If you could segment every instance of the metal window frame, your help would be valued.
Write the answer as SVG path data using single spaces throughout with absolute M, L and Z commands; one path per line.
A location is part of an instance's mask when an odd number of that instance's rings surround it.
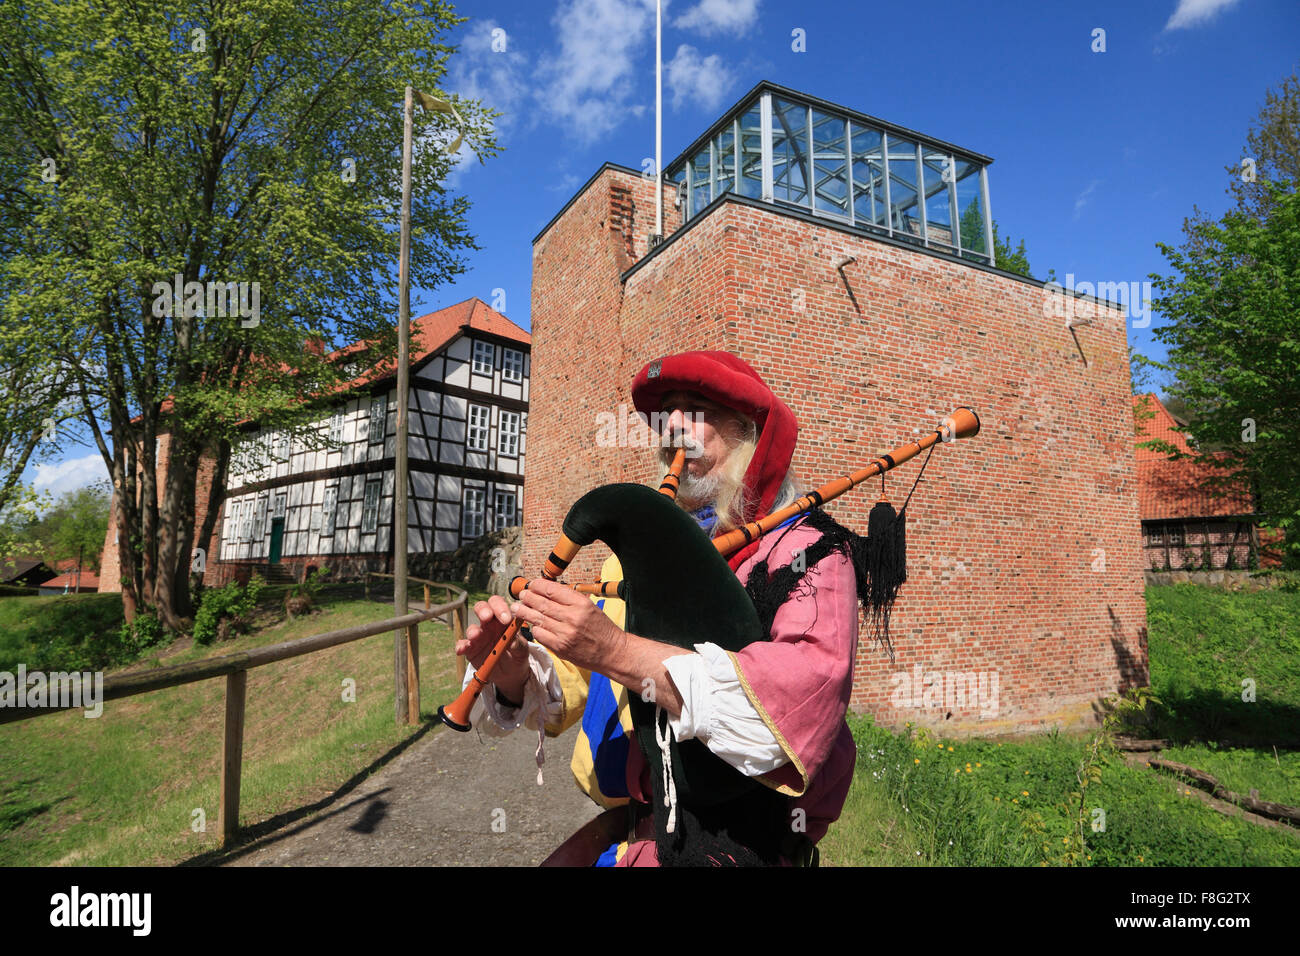
M 760 101 L 761 178 L 762 176 L 761 196 L 762 200 L 770 203 L 774 201 L 772 136 L 773 135 L 771 92 L 764 92 Z
M 929 249 L 930 245 L 928 234 L 927 212 L 926 207 L 927 201 L 926 188 L 924 176 L 923 149 L 922 141 L 918 139 L 914 145 L 916 170 L 917 174 L 916 183 L 917 202 L 920 208 L 921 218 L 921 237 L 922 245 Z
M 818 191 L 816 143 L 812 113 L 815 107 L 808 106 L 809 161 L 812 171 L 810 182 L 810 212 L 832 220 L 854 224 L 852 209 L 852 188 L 850 120 L 845 116 L 833 112 L 821 111 L 829 120 L 838 120 L 843 123 L 844 149 L 842 156 L 845 162 L 846 173 L 845 182 L 849 189 L 846 195 L 846 209 L 844 213 L 822 210 L 817 207 Z
M 855 191 L 853 173 L 853 128 L 851 118 L 844 118 L 845 128 L 846 179 L 847 191 L 847 209 L 850 225 L 856 227 L 855 202 Z
M 988 173 L 988 164 L 980 164 L 981 194 L 984 206 L 986 226 L 987 247 L 985 254 L 989 266 L 995 266 L 996 251 L 991 212 L 991 206 L 989 198 Z
M 950 225 L 956 251 L 956 255 L 960 258 L 962 254 L 962 250 L 960 230 L 960 212 L 957 199 L 956 188 L 957 175 L 956 168 L 956 156 L 950 153 L 946 155 L 952 177 L 948 184 Z
M 887 234 L 892 238 L 894 237 L 893 208 L 891 193 L 890 148 L 889 135 L 887 131 L 881 129 L 881 142 L 885 195 L 885 215 Z
M 812 122 L 812 115 L 813 107 L 809 104 L 805 104 L 805 132 L 807 163 L 805 192 L 807 200 L 807 208 L 810 213 L 816 213 L 816 183 L 815 150 L 813 139 Z
M 703 174 L 697 178 L 695 164 L 707 146 L 708 203 L 720 198 L 719 177 L 722 165 L 719 145 L 729 124 L 733 137 L 730 191 L 741 192 L 745 154 L 742 138 L 745 117 L 753 110 L 758 114 L 761 185 L 760 199 L 771 204 L 783 203 L 834 221 L 847 222 L 852 228 L 873 229 L 922 246 L 991 265 L 996 263 L 987 157 L 963 151 L 959 154 L 956 146 L 897 126 L 898 138 L 913 143 L 914 184 L 919 229 L 916 235 L 896 224 L 891 176 L 900 169 L 891 159 L 892 126 L 883 121 L 855 120 L 856 113 L 788 89 L 761 87 L 757 96 L 739 103 L 713 126 L 708 140 L 701 136 L 694 154 L 682 154 L 676 161 L 681 164 L 680 188 L 685 190 L 683 224 L 701 213 L 705 196 L 696 197 L 696 189 L 704 189 Z M 805 203 L 775 198 L 774 145 L 776 125 L 774 95 L 804 110 L 805 123 L 801 134 L 791 127 L 793 148 L 805 148 Z M 844 127 L 843 154 L 847 200 L 844 212 L 818 209 L 817 169 L 813 127 L 814 109 L 842 122 Z M 979 198 L 983 205 L 988 250 L 981 252 L 970 249 L 970 236 L 962 240 L 955 169 L 958 156 L 979 169 Z M 926 149 L 944 156 L 953 170 L 952 180 L 946 182 L 953 239 L 941 243 L 931 236 L 925 158 Z M 854 136 L 866 130 L 879 135 L 884 192 L 875 190 L 873 173 L 866 192 L 873 215 L 866 221 L 857 216 Z M 874 220 L 874 208 L 883 206 L 883 230 Z M 791 176 L 798 163 L 786 170 Z

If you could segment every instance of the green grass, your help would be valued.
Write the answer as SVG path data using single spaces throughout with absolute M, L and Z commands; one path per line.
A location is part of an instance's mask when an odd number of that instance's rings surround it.
M 1083 842 L 1076 862 L 1093 866 L 1300 866 L 1300 829 L 1264 827 L 1216 812 L 1173 776 L 1127 765 L 1117 756 L 1103 766 L 1100 781 L 1082 789 L 1076 775 L 1092 735 L 1049 734 L 1015 740 L 941 739 L 910 727 L 899 733 L 875 725 L 869 716 L 849 718 L 859 752 L 853 787 L 843 812 L 821 844 L 824 864 L 837 865 L 1023 866 L 1068 864 L 1082 822 Z M 1300 724 L 1300 594 L 1282 591 L 1228 593 L 1187 585 L 1147 588 L 1151 674 L 1159 705 L 1153 705 L 1140 732 L 1184 741 L 1162 755 L 1217 775 L 1225 786 L 1243 793 L 1257 788 L 1262 799 L 1300 805 L 1300 753 L 1266 747 L 1229 749 L 1214 742 L 1219 736 L 1265 741 L 1293 737 Z M 1242 679 L 1255 678 L 1256 701 L 1242 702 Z M 1093 830 L 1094 810 L 1104 811 L 1104 829 Z
M 30 670 L 61 670 L 64 657 L 57 648 L 58 644 L 73 646 L 95 644 L 116 633 L 124 620 L 120 594 L 70 594 L 65 595 L 22 597 L 6 597 L 0 600 L 0 671 L 14 672 L 20 661 Z
M 1269 744 L 1283 739 L 1300 743 L 1300 593 L 1278 589 L 1233 593 L 1185 584 L 1146 588 L 1152 688 L 1163 704 L 1147 729 L 1152 735 L 1179 742 L 1234 739 Z M 1251 685 L 1255 701 L 1242 701 Z
M 1284 750 L 1275 752 L 1271 749 L 1223 748 L 1211 745 L 1174 747 L 1161 752 L 1160 757 L 1188 765 L 1214 775 L 1222 785 L 1242 795 L 1248 795 L 1253 788 L 1262 800 L 1300 807 L 1300 751 Z
M 0 865 L 152 865 L 176 863 L 212 851 L 218 846 L 218 805 L 225 680 L 214 679 L 108 703 L 99 719 L 86 719 L 78 710 L 0 726 Z M 307 806 L 329 795 L 411 737 L 417 729 L 394 724 L 391 632 L 252 670 L 248 677 L 240 824 L 246 827 Z M 326 598 L 324 611 L 297 620 L 271 623 L 252 634 L 203 649 L 180 643 L 136 668 L 218 655 L 385 618 L 392 610 L 377 602 Z M 420 625 L 421 717 L 427 721 L 457 690 L 449 628 L 439 622 Z M 355 680 L 356 702 L 343 701 L 344 678 Z M 207 830 L 195 833 L 196 809 L 203 811 Z

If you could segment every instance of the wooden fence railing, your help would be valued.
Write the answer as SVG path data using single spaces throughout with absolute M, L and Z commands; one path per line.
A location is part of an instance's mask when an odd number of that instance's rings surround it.
M 104 681 L 101 702 L 105 702 L 218 677 L 226 676 L 224 735 L 221 774 L 219 825 L 223 847 L 237 834 L 247 673 L 251 669 L 390 631 L 405 630 L 409 639 L 406 656 L 406 697 L 405 723 L 419 722 L 418 648 L 417 625 L 436 617 L 450 616 L 455 639 L 463 638 L 466 625 L 466 591 L 454 585 L 411 578 L 407 580 L 424 585 L 425 609 L 405 615 L 198 661 L 110 677 Z M 57 705 L 33 709 L 0 708 L 0 725 L 74 708 Z M 430 607 L 430 588 L 445 588 L 449 601 Z

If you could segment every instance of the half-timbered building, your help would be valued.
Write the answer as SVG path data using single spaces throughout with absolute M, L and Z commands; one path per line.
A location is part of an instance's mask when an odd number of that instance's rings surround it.
M 328 567 L 344 577 L 392 569 L 397 401 L 394 374 L 368 378 L 364 352 L 352 347 L 332 356 L 364 383 L 336 402 L 322 401 L 314 440 L 250 423 L 230 462 L 218 524 L 208 548 L 203 580 L 208 585 L 247 579 L 255 570 L 277 579 L 301 578 L 309 566 Z M 408 550 L 412 553 L 451 551 L 486 532 L 521 523 L 531 356 L 531 335 L 476 297 L 412 320 L 408 440 Z M 118 590 L 115 526 L 111 524 L 106 542 L 104 579 Z M 200 521 L 205 507 L 212 468 L 200 468 Z M 164 467 L 169 435 L 160 440 L 160 467 Z
M 408 440 L 408 550 L 413 553 L 450 551 L 488 531 L 518 524 L 521 519 L 530 356 L 530 335 L 475 297 L 413 321 Z M 396 389 L 392 375 L 372 382 L 366 392 L 327 408 L 316 424 L 326 444 L 293 438 L 286 432 L 251 428 L 229 468 L 217 559 L 229 568 L 277 564 L 331 566 L 344 573 L 391 568 L 395 495 Z

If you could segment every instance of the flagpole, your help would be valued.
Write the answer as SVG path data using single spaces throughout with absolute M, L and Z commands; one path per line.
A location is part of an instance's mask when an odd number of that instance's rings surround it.
M 408 612 L 407 549 L 408 545 L 407 496 L 408 470 L 407 450 L 409 371 L 409 279 L 413 88 L 409 85 L 405 87 L 402 178 L 402 204 L 400 225 L 399 298 L 396 435 L 395 442 L 395 494 L 393 518 L 393 534 L 394 616 L 405 616 Z M 418 680 L 412 672 L 412 652 L 419 630 L 400 628 L 395 634 L 395 716 L 398 725 L 418 722 L 418 695 Z M 413 715 L 411 700 L 416 701 Z
M 656 178 L 656 216 L 655 243 L 661 241 L 663 234 L 663 205 L 661 149 L 662 127 L 661 115 L 662 111 L 661 25 L 662 17 L 662 0 L 657 0 L 656 19 L 656 152 L 655 156 Z

